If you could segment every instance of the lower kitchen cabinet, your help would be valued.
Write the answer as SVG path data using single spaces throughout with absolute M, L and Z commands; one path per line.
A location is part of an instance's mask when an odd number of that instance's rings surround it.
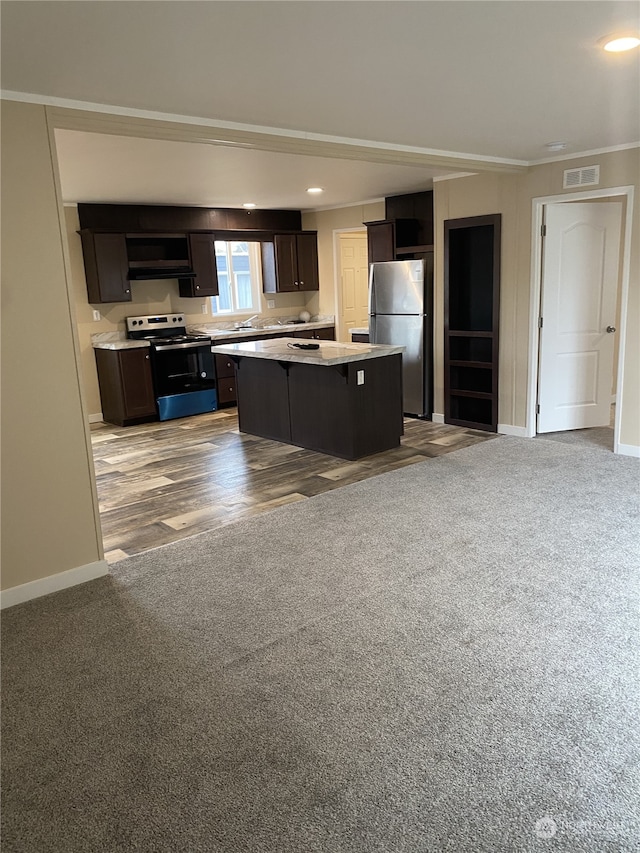
M 235 365 L 230 357 L 215 352 L 214 356 L 216 376 L 216 383 L 218 402 L 218 406 L 235 405 L 237 401 Z M 335 340 L 335 327 L 303 330 L 267 335 L 268 340 L 282 337 L 290 337 L 320 340 Z M 228 340 L 219 340 L 215 343 L 240 343 L 261 340 L 253 335 L 252 337 L 234 337 Z
M 231 358 L 220 354 L 214 354 L 215 363 L 217 396 L 219 405 L 236 404 L 236 388 L 235 367 Z
M 302 330 L 294 332 L 294 337 L 299 338 L 303 338 L 317 340 L 335 340 L 335 330 L 334 326 L 329 328 L 322 328 L 310 330 Z
M 150 348 L 140 348 L 115 350 L 95 349 L 95 353 L 102 407 L 103 420 L 120 426 L 124 426 L 158 419 L 150 363 Z

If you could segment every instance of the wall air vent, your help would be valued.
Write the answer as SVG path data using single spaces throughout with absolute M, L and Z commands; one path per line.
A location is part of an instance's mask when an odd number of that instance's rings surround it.
M 597 185 L 599 182 L 599 165 L 595 165 L 585 167 L 565 170 L 563 174 L 563 188 L 568 188 Z

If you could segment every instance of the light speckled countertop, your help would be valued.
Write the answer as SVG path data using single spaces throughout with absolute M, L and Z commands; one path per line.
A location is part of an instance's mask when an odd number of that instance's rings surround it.
M 403 353 L 405 348 L 401 346 L 387 346 L 362 343 L 346 343 L 330 341 L 320 341 L 318 349 L 306 350 L 289 345 L 302 343 L 299 338 L 275 338 L 277 339 L 212 346 L 212 352 L 230 356 L 237 356 L 330 366 L 352 362 L 368 360 Z
M 209 335 L 213 341 L 237 337 L 264 338 L 269 339 L 276 335 L 291 334 L 296 331 L 326 328 L 331 328 L 335 325 L 333 321 L 318 321 L 314 322 L 302 323 L 275 324 L 259 328 L 224 329 L 214 328 L 206 325 L 188 325 L 188 332 L 199 334 Z M 118 350 L 148 347 L 150 341 L 126 339 L 126 332 L 114 332 L 98 333 L 92 336 L 92 345 L 94 349 Z
M 219 329 L 208 328 L 205 326 L 189 326 L 189 331 L 210 335 L 213 340 L 236 337 L 234 336 L 253 337 L 262 337 L 283 334 L 291 334 L 296 331 L 320 329 L 321 328 L 330 328 L 334 326 L 334 322 L 320 321 L 316 322 L 279 324 L 268 325 L 261 328 Z
M 96 349 L 119 350 L 149 347 L 149 341 L 143 340 L 134 340 L 126 339 L 125 332 L 113 332 L 99 333 L 92 335 L 92 347 Z

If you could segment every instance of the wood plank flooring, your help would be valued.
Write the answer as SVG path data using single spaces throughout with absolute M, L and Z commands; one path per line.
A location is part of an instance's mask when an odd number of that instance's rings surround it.
M 400 447 L 351 462 L 238 432 L 237 410 L 233 408 L 188 418 L 123 428 L 107 424 L 92 425 L 91 432 L 106 560 L 110 562 L 204 531 L 364 479 L 493 438 L 493 434 L 413 419 L 405 419 L 405 433 Z

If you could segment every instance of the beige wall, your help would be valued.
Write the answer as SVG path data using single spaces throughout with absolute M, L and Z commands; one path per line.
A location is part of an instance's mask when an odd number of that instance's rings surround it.
M 44 106 L 2 102 L 2 516 L 2 585 L 4 589 L 101 560 L 101 541 L 97 525 L 88 445 L 76 364 L 75 337 L 66 280 L 64 253 L 45 110 Z
M 94 421 L 101 412 L 101 405 L 94 353 L 91 343 L 91 334 L 126 330 L 125 319 L 129 316 L 177 312 L 183 313 L 187 324 L 219 322 L 220 318 L 214 318 L 210 312 L 210 300 L 206 298 L 180 298 L 176 280 L 132 282 L 132 303 L 96 304 L 88 303 L 81 242 L 78 232 L 79 226 L 77 206 L 67 206 L 64 211 L 73 287 L 81 360 L 81 372 L 88 414 Z M 259 312 L 266 317 L 272 316 L 297 315 L 302 309 L 312 310 L 306 306 L 312 299 L 312 295 L 293 294 L 262 294 Z M 93 321 L 93 309 L 98 310 L 103 318 L 99 321 Z M 267 300 L 273 300 L 276 305 L 272 310 L 268 307 Z M 207 314 L 202 314 L 202 305 L 207 308 Z
M 445 219 L 495 213 L 502 213 L 501 299 L 500 335 L 499 423 L 522 427 L 526 424 L 528 377 L 531 278 L 532 202 L 534 198 L 570 193 L 562 190 L 563 171 L 568 168 L 600 163 L 600 182 L 596 189 L 635 185 L 632 245 L 622 408 L 622 425 L 620 438 L 621 444 L 640 445 L 640 349 L 640 292 L 639 280 L 640 262 L 638 250 L 640 227 L 640 153 L 638 149 L 628 150 L 532 167 L 523 175 L 480 175 L 435 183 L 436 258 L 435 287 L 435 360 L 436 364 L 435 411 L 443 413 L 443 273 L 442 264 L 443 242 L 443 223 Z

